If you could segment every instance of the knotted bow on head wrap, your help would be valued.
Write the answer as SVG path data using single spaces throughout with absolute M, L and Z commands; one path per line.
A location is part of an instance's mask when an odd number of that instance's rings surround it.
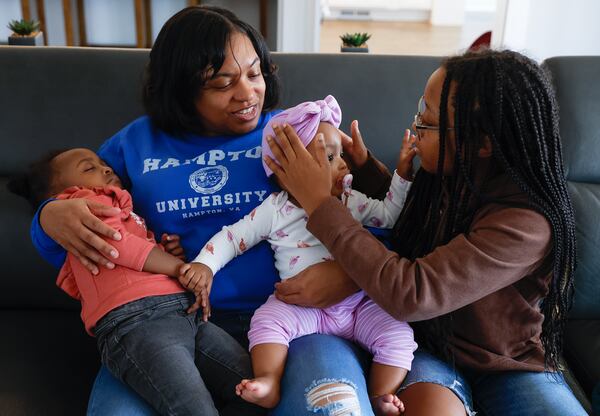
M 272 126 L 275 124 L 282 125 L 286 123 L 293 127 L 301 141 L 305 147 L 312 141 L 317 133 L 318 127 L 320 122 L 327 122 L 338 128 L 341 122 L 341 110 L 334 96 L 328 95 L 325 99 L 312 102 L 305 102 L 283 111 L 270 119 L 263 131 L 262 148 L 262 152 L 263 156 L 268 156 L 277 162 L 266 140 L 267 136 L 276 137 Z M 263 166 L 268 177 L 274 173 L 263 160 Z

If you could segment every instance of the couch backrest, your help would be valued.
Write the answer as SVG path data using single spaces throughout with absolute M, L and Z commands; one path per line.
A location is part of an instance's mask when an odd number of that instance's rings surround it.
M 31 213 L 26 203 L 5 191 L 6 178 L 49 149 L 80 146 L 96 148 L 116 131 L 143 113 L 140 97 L 141 80 L 149 50 L 124 49 L 0 47 L 0 230 L 0 260 L 4 275 L 0 282 L 0 307 L 44 307 L 77 308 L 77 304 L 68 300 L 54 285 L 55 270 L 40 259 L 29 241 L 28 230 Z M 347 130 L 352 119 L 359 119 L 362 132 L 371 150 L 390 167 L 394 166 L 403 130 L 411 124 L 418 99 L 429 75 L 439 64 L 439 58 L 402 56 L 295 54 L 273 54 L 279 67 L 283 88 L 281 108 L 307 100 L 321 99 L 328 94 L 336 96 L 343 110 L 342 128 Z M 600 84 L 596 81 L 600 70 L 600 57 L 562 57 L 549 59 L 545 63 L 552 73 L 560 108 L 560 125 L 570 189 L 575 207 L 578 233 L 579 263 L 576 279 L 576 297 L 572 317 L 592 319 L 600 317 L 600 136 Z
M 579 264 L 575 280 L 575 302 L 571 314 L 572 318 L 593 319 L 600 319 L 600 84 L 598 80 L 600 76 L 600 55 L 591 57 L 559 57 L 546 60 L 545 64 L 551 72 L 556 90 L 559 105 L 560 123 L 564 159 L 570 191 L 576 214 Z
M 26 167 L 28 163 L 51 149 L 84 146 L 96 148 L 107 138 L 125 124 L 142 113 L 139 97 L 141 77 L 148 52 L 144 50 L 128 50 L 118 54 L 113 50 L 97 49 L 89 50 L 77 48 L 11 47 L 0 47 L 0 170 L 0 233 L 5 237 L 0 240 L 0 261 L 3 271 L 0 281 L 0 307 L 79 308 L 78 304 L 56 288 L 55 281 L 57 271 L 40 258 L 27 237 L 32 212 L 25 201 L 9 193 L 5 186 L 7 176 Z
M 29 241 L 28 232 L 31 213 L 25 202 L 5 190 L 6 176 L 19 170 L 49 149 L 82 146 L 96 148 L 107 138 L 143 112 L 140 97 L 142 74 L 149 50 L 77 48 L 40 48 L 0 47 L 0 181 L 0 263 L 3 267 L 3 276 L 0 280 L 0 307 L 77 308 L 77 303 L 71 301 L 55 287 L 55 270 L 40 259 Z M 343 110 L 342 128 L 347 131 L 352 118 L 359 119 L 362 133 L 372 151 L 390 167 L 394 166 L 404 129 L 410 126 L 420 96 L 429 74 L 439 65 L 439 58 L 402 56 L 287 54 L 275 53 L 274 59 L 279 66 L 283 89 L 281 108 L 294 105 L 302 101 L 320 99 L 331 93 L 337 98 Z

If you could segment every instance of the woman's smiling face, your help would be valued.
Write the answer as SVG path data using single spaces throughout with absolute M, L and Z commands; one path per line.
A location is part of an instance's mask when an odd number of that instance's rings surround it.
M 209 71 L 206 83 L 195 102 L 195 106 L 204 126 L 206 135 L 239 135 L 248 133 L 256 127 L 262 111 L 266 86 L 261 70 L 261 62 L 249 38 L 243 34 L 236 32 L 231 35 L 225 59 L 222 66 L 216 74 Z

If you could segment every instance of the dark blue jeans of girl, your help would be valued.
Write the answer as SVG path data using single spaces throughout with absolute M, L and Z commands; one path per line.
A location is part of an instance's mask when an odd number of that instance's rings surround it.
M 164 415 L 256 415 L 266 413 L 263 409 L 245 402 L 235 394 L 235 386 L 241 378 L 252 377 L 251 365 L 248 355 L 231 336 L 213 324 L 203 322 L 196 313 L 189 315 L 186 311 L 192 303 L 193 296 L 187 293 L 147 297 L 124 305 L 111 311 L 98 322 L 95 331 L 103 365 L 117 378 L 126 383 L 150 404 L 155 410 Z M 219 412 L 213 400 L 213 395 L 222 405 Z

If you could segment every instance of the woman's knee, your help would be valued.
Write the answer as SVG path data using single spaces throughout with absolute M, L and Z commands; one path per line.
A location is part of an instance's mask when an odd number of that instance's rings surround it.
M 345 340 L 333 336 L 321 335 L 311 335 L 294 340 L 291 344 L 285 372 L 282 381 L 282 397 L 280 403 L 272 414 L 277 416 L 295 414 L 336 415 L 372 415 L 364 374 L 368 370 L 369 356 L 355 345 Z
M 467 413 L 464 405 L 460 399 L 448 388 L 435 383 L 419 382 L 406 387 L 399 395 L 405 406 L 405 411 L 404 416 L 427 416 L 431 415 L 444 416 L 465 416 Z
M 346 381 L 333 379 L 322 379 L 314 382 L 307 390 L 305 396 L 307 408 L 310 412 L 326 416 L 330 415 L 351 416 L 362 414 L 356 386 Z

